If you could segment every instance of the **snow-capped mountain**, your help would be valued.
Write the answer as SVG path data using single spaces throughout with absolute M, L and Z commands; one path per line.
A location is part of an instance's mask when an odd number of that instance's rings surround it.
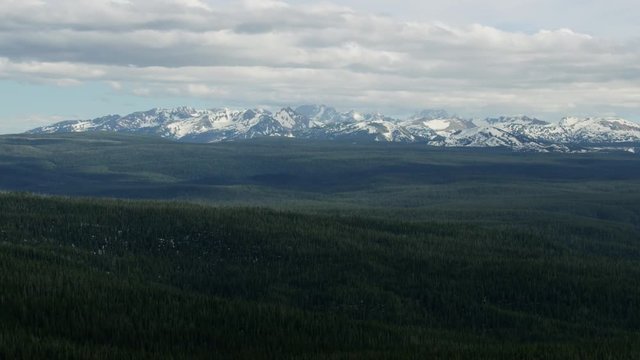
M 558 130 L 562 139 L 566 142 L 606 143 L 633 142 L 638 141 L 640 134 L 640 124 L 620 118 L 582 118 L 568 117 L 562 119 L 558 126 L 562 130 Z
M 335 109 L 331 107 L 324 105 L 304 105 L 296 108 L 295 111 L 298 114 L 308 119 L 311 127 L 321 127 L 324 125 L 339 122 L 345 121 L 345 114 L 341 114 Z
M 310 119 L 307 117 L 298 113 L 289 107 L 282 109 L 274 114 L 274 119 L 280 123 L 283 127 L 292 130 L 298 130 L 305 129 L 309 127 Z
M 444 145 L 452 147 L 505 147 L 517 150 L 544 152 L 559 151 L 566 152 L 571 150 L 562 144 L 555 144 L 543 142 L 525 135 L 510 131 L 507 129 L 499 127 L 474 127 L 453 134 L 444 140 Z
M 66 121 L 32 130 L 28 133 L 96 132 L 101 131 L 135 133 L 153 135 L 180 141 L 195 142 L 214 142 L 263 137 L 291 137 L 311 139 L 345 139 L 357 141 L 401 142 L 421 142 L 434 146 L 469 147 L 501 147 L 525 151 L 583 151 L 587 149 L 613 149 L 617 143 L 627 151 L 636 151 L 636 144 L 640 144 L 640 124 L 619 118 L 582 118 L 568 117 L 555 124 L 525 116 L 497 117 L 478 120 L 467 119 L 452 115 L 442 110 L 426 110 L 404 119 L 392 118 L 379 113 L 341 112 L 324 105 L 305 105 L 294 109 L 287 107 L 275 112 L 262 109 L 233 110 L 229 109 L 208 109 L 202 110 L 186 107 L 170 109 L 154 109 L 143 112 L 136 112 L 125 116 L 111 115 L 90 120 L 78 120 Z
M 549 144 L 574 145 L 591 145 L 615 143 L 636 142 L 640 141 L 640 124 L 631 121 L 618 118 L 584 118 L 570 117 L 564 118 L 556 124 L 525 116 L 505 117 L 484 120 L 489 126 L 506 131 L 514 135 L 525 137 L 537 142 Z
M 471 120 L 449 115 L 445 110 L 424 110 L 410 117 L 406 120 L 402 122 L 403 126 L 410 130 L 413 134 L 418 134 L 430 140 L 437 140 L 437 137 L 448 138 L 453 134 L 461 131 L 477 127 L 477 125 Z
M 355 112 L 346 113 L 343 121 L 331 123 L 321 128 L 320 137 L 327 137 L 333 139 L 368 139 L 376 141 L 397 142 L 414 142 L 420 139 L 398 123 L 396 119 L 388 118 L 381 114 L 362 114 Z

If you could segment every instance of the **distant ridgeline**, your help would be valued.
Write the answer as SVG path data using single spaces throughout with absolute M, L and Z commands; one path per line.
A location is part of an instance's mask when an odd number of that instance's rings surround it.
M 294 109 L 287 107 L 274 113 L 263 109 L 232 110 L 228 109 L 213 109 L 201 110 L 185 107 L 170 109 L 154 109 L 143 112 L 137 112 L 124 116 L 112 115 L 90 120 L 70 120 L 32 130 L 30 134 L 102 131 L 144 134 L 182 141 L 207 143 L 261 137 L 292 137 L 305 139 L 395 142 L 420 142 L 435 146 L 458 147 L 503 147 L 521 151 L 557 152 L 620 151 L 636 152 L 640 147 L 640 124 L 619 118 L 565 118 L 556 124 L 525 116 L 489 118 L 479 120 L 465 119 L 440 110 L 425 110 L 405 119 L 396 119 L 379 113 L 339 112 L 333 108 L 322 105 L 306 105 Z

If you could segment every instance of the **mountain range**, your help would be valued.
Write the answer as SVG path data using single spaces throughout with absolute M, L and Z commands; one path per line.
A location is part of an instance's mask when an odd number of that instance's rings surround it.
M 307 139 L 395 142 L 419 142 L 434 146 L 457 147 L 503 147 L 519 151 L 568 152 L 619 150 L 634 152 L 640 149 L 640 124 L 620 118 L 589 117 L 585 118 L 567 117 L 557 123 L 553 123 L 526 116 L 501 117 L 481 119 L 468 119 L 450 114 L 443 110 L 426 110 L 404 119 L 394 118 L 379 113 L 341 112 L 326 105 L 306 105 L 295 108 L 287 107 L 275 112 L 262 109 L 231 110 L 227 109 L 197 109 L 186 107 L 167 109 L 158 108 L 146 111 L 132 113 L 125 116 L 111 115 L 89 120 L 69 120 L 31 130 L 29 134 L 108 131 L 152 135 L 179 141 L 205 143 L 264 137 L 291 137 Z

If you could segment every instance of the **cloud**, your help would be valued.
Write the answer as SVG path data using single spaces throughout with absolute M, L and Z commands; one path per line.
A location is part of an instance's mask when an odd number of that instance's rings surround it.
M 404 109 L 438 106 L 472 112 L 500 109 L 538 113 L 563 113 L 577 110 L 611 112 L 612 106 L 640 114 L 640 47 L 637 39 L 614 40 L 581 33 L 565 28 L 540 30 L 532 33 L 512 32 L 481 24 L 453 25 L 438 22 L 410 21 L 358 11 L 344 6 L 259 0 L 222 5 L 201 0 L 125 1 L 33 0 L 7 1 L 0 13 L 0 78 L 68 86 L 89 81 L 105 82 L 115 91 L 128 92 L 137 96 L 185 96 L 248 104 L 293 104 L 305 102 L 323 102 L 351 108 Z

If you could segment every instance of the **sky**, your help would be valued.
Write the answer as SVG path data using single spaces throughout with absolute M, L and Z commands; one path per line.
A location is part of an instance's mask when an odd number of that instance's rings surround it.
M 422 109 L 442 108 L 466 117 L 525 114 L 553 121 L 565 116 L 618 116 L 640 121 L 640 24 L 635 17 L 640 9 L 637 0 L 483 0 L 384 1 L 380 0 L 305 1 L 265 0 L 0 0 L 0 133 L 15 133 L 61 120 L 92 118 L 108 114 L 123 114 L 158 107 L 191 106 L 201 108 L 279 107 L 306 104 L 329 104 L 341 110 L 377 111 L 400 117 Z

